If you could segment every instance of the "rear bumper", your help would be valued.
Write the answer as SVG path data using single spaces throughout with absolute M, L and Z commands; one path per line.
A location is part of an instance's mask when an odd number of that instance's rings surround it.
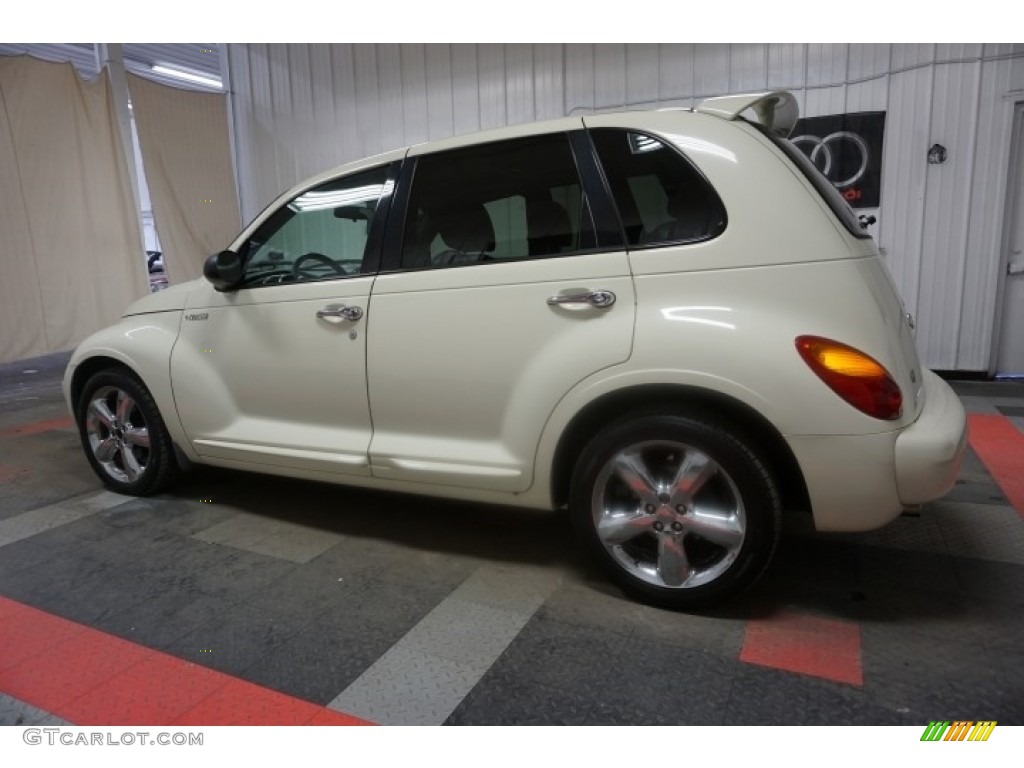
M 865 531 L 883 526 L 898 516 L 906 506 L 919 504 L 941 497 L 954 485 L 966 445 L 966 417 L 959 399 L 946 383 L 929 371 L 924 371 L 923 393 L 924 407 L 916 422 L 902 430 L 863 435 L 787 436 L 788 441 L 803 472 L 811 503 L 816 529 L 823 531 Z
M 898 435 L 895 446 L 896 479 L 899 498 L 906 505 L 920 504 L 940 497 L 949 491 L 955 483 L 966 446 L 967 429 L 965 412 L 959 399 L 948 384 L 927 369 L 924 374 L 925 407 L 917 421 Z

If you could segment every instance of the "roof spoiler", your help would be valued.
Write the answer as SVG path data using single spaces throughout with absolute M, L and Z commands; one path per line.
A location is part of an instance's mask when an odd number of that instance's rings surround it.
M 776 135 L 785 138 L 789 136 L 799 117 L 799 109 L 796 99 L 791 92 L 784 91 L 774 91 L 765 93 L 747 94 L 710 98 L 701 102 L 695 111 L 717 116 L 729 120 L 739 119 L 741 113 L 749 109 L 753 110 L 759 122 Z

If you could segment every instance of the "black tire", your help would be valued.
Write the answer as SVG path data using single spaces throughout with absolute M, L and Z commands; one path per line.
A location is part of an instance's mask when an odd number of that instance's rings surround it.
M 610 425 L 594 437 L 581 453 L 571 481 L 570 512 L 579 539 L 608 575 L 628 593 L 646 602 L 676 609 L 705 608 L 728 599 L 753 584 L 769 564 L 779 536 L 781 505 L 778 489 L 766 466 L 736 433 L 691 417 L 678 415 L 638 415 Z M 675 478 L 683 480 L 674 488 Z
M 76 407 L 76 421 L 85 454 L 94 471 L 106 486 L 117 492 L 129 495 L 144 496 L 158 493 L 171 485 L 179 473 L 172 442 L 153 397 L 145 386 L 132 372 L 122 368 L 111 368 L 96 373 L 86 383 Z M 141 445 L 143 427 L 149 444 Z M 119 404 L 123 404 L 124 414 L 120 413 Z M 104 402 L 106 411 L 98 404 Z

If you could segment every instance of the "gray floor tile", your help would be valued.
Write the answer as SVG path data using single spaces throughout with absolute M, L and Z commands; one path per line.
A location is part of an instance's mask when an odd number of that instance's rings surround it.
M 722 723 L 732 725 L 900 725 L 907 724 L 905 714 L 876 702 L 865 693 L 850 687 L 771 669 L 744 665 L 733 678 Z
M 594 700 L 577 692 L 570 692 L 499 672 L 492 671 L 488 673 L 477 687 L 463 700 L 446 721 L 446 725 L 584 725 L 594 706 Z
M 485 673 L 487 666 L 466 662 L 458 662 L 400 646 L 391 649 L 329 704 L 331 708 L 385 725 L 437 725 L 442 724 Z
M 723 719 L 732 679 L 737 672 L 738 662 L 733 659 L 653 641 L 630 639 L 616 660 L 608 683 L 600 700 L 611 707 L 623 710 L 633 707 L 663 714 L 679 723 L 696 724 L 720 724 Z
M 600 698 L 614 670 L 619 656 L 627 645 L 628 636 L 595 626 L 587 628 L 538 616 L 531 620 L 491 668 L 510 679 L 522 680 L 580 694 L 596 700 Z
M 96 513 L 104 509 L 127 502 L 131 498 L 108 491 L 101 491 L 72 498 L 62 502 L 26 512 L 0 521 L 0 547 L 25 539 Z
M 68 723 L 45 711 L 13 697 L 0 693 L 0 726 L 29 726 L 52 725 L 67 725 Z
M 297 563 L 306 563 L 334 546 L 341 540 L 340 536 L 329 531 L 320 530 L 297 523 L 248 513 L 240 513 L 193 535 L 200 540 L 232 547 Z
M 250 681 L 314 703 L 325 705 L 337 696 L 338 692 L 344 690 L 386 652 L 396 639 L 379 633 L 361 632 L 356 628 L 344 628 L 312 622 L 245 670 L 245 678 Z
M 268 654 L 280 647 L 303 627 L 279 619 L 246 605 L 235 605 L 224 602 L 225 608 L 218 618 L 191 631 L 169 644 L 167 651 L 173 655 L 233 675 L 242 675 L 246 670 Z
M 934 516 L 951 553 L 959 556 L 998 561 L 1024 565 L 1024 521 L 1016 510 L 1011 507 L 1001 507 L 989 505 L 957 503 L 943 500 L 932 505 Z

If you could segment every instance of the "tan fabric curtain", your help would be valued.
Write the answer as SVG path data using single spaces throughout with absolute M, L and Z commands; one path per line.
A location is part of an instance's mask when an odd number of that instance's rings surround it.
M 170 282 L 175 283 L 201 276 L 203 263 L 210 254 L 224 249 L 239 232 L 240 218 L 230 150 L 226 95 L 203 93 L 158 84 L 129 73 L 129 87 L 156 227 L 164 257 L 165 268 Z
M 148 291 L 141 233 L 126 160 L 123 152 L 108 78 L 104 75 L 91 82 L 80 79 L 70 63 L 57 64 L 22 56 L 0 58 L 0 362 L 71 348 L 90 333 L 118 319 L 126 305 Z

